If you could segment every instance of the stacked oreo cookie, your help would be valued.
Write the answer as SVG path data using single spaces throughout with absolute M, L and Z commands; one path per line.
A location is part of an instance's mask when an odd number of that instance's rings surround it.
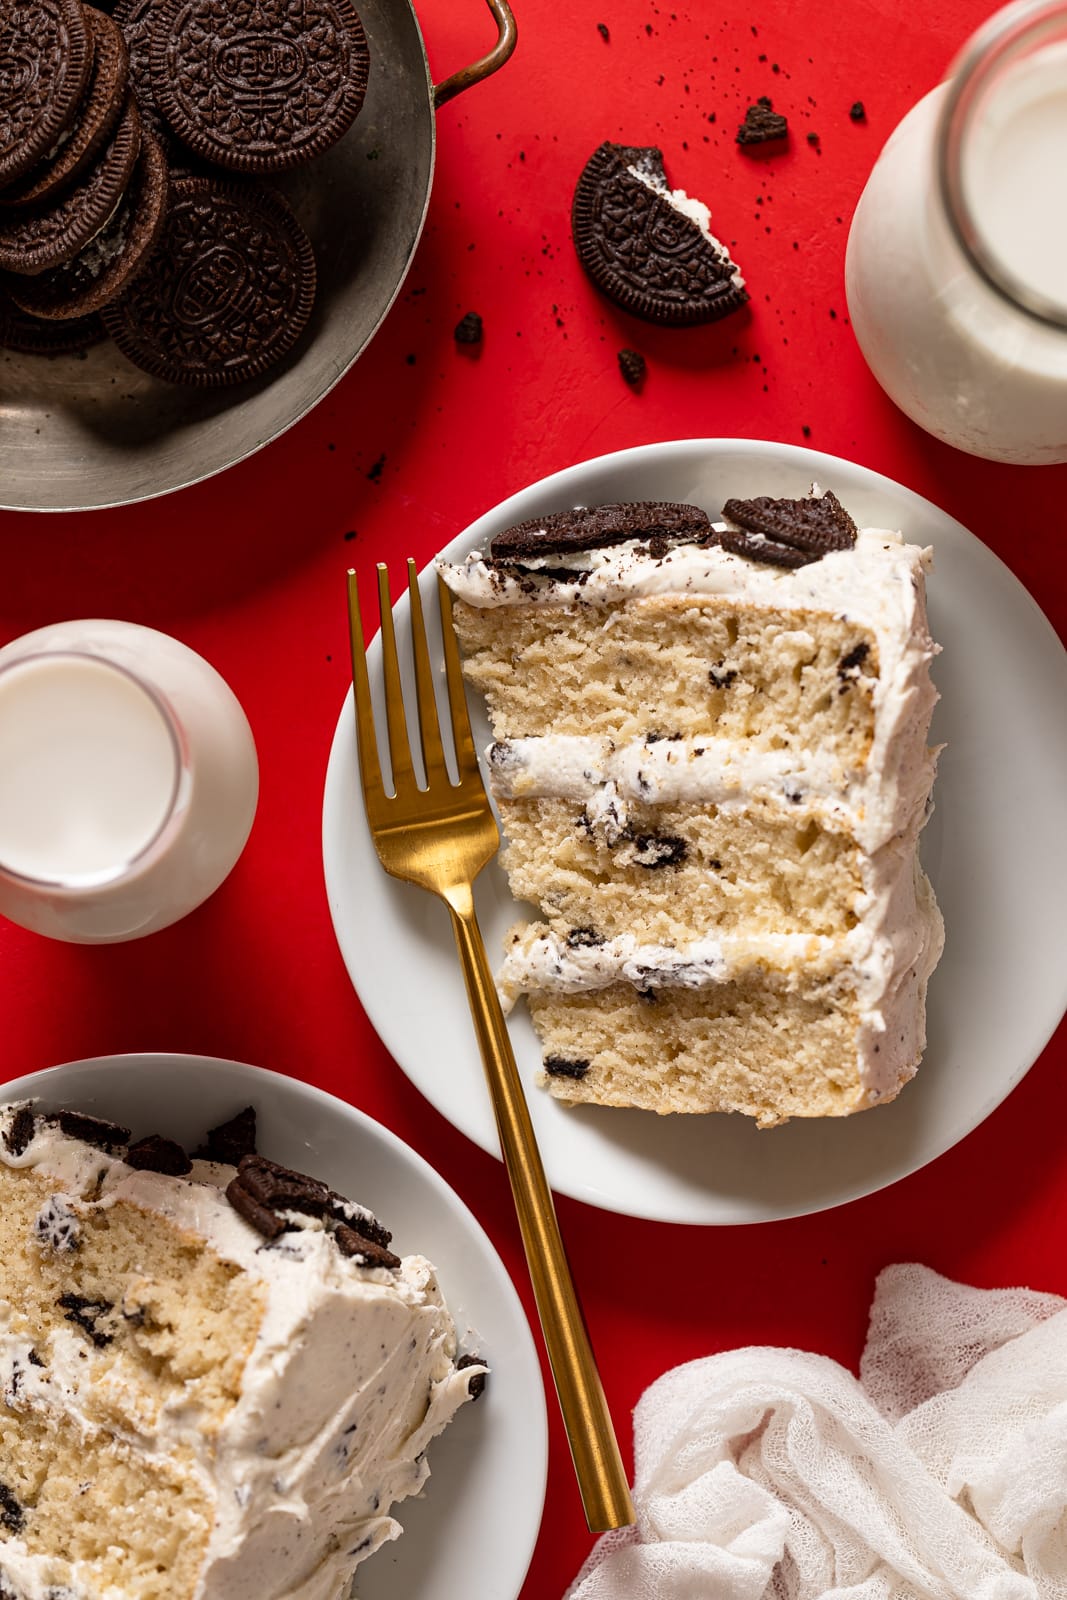
M 10 0 L 0 10 L 0 344 L 25 352 L 68 353 L 110 334 L 130 361 L 163 380 L 212 386 L 236 383 L 261 374 L 291 349 L 309 320 L 315 293 L 316 259 L 306 234 L 282 197 L 254 179 L 309 162 L 347 131 L 363 103 L 369 73 L 365 33 L 350 0 L 119 0 L 111 15 L 75 0 Z

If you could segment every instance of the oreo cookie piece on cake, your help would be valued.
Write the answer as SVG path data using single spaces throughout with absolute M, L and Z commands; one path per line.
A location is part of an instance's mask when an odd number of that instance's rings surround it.
M 273 192 L 251 183 L 192 176 L 174 178 L 164 234 L 149 264 L 120 302 L 105 309 L 106 328 L 127 358 L 151 374 L 168 382 L 215 386 L 235 384 L 262 374 L 289 352 L 306 325 L 314 299 L 316 272 L 312 245 L 285 202 Z
M 654 147 L 628 147 L 605 142 L 589 159 L 577 183 L 572 210 L 573 237 L 579 261 L 596 286 L 621 308 L 645 320 L 663 325 L 691 325 L 716 321 L 743 306 L 748 298 L 743 277 L 725 245 L 710 231 L 710 213 L 705 204 L 667 185 L 661 151 Z
M 351 0 L 166 0 L 151 11 L 150 57 L 153 95 L 159 110 L 190 149 L 206 160 L 239 172 L 263 174 L 300 165 L 324 151 L 346 131 L 362 107 L 367 87 L 369 56 L 365 32 Z

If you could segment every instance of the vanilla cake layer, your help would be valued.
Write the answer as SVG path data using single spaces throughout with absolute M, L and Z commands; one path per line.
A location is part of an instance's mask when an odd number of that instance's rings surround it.
M 461 602 L 452 610 L 470 684 L 485 696 L 494 735 L 498 740 L 545 735 L 602 735 L 619 742 L 644 738 L 650 731 L 662 737 L 695 737 L 713 730 L 721 737 L 749 742 L 756 749 L 831 747 L 853 767 L 866 761 L 873 737 L 872 687 L 877 673 L 877 642 L 870 628 L 827 613 L 802 626 L 780 606 L 745 611 L 727 597 L 657 594 L 590 606 L 583 592 L 572 604 L 532 603 L 485 609 Z
M 788 571 L 700 539 L 630 538 L 592 548 L 537 549 L 536 524 L 527 524 L 522 552 L 443 566 L 468 681 L 486 696 L 495 742 L 489 753 L 490 779 L 505 835 L 503 859 L 514 895 L 537 906 L 544 923 L 521 924 L 510 937 L 498 984 L 507 1007 L 525 997 L 543 1046 L 546 1085 L 556 1098 L 670 1111 L 739 1111 L 766 1127 L 793 1116 L 844 1115 L 891 1099 L 914 1072 L 925 1044 L 925 986 L 943 945 L 942 921 L 916 855 L 937 759 L 926 740 L 935 699 L 923 582 L 929 554 L 884 530 L 861 530 L 853 543 Z
M 554 932 L 564 936 L 609 938 L 639 929 L 644 941 L 679 944 L 710 931 L 769 933 L 783 931 L 830 935 L 855 925 L 863 910 L 865 892 L 863 856 L 850 832 L 825 825 L 817 814 L 794 807 L 719 808 L 691 802 L 672 805 L 621 801 L 617 794 L 611 797 L 606 817 L 593 803 L 552 797 L 527 800 L 497 799 L 506 844 L 501 856 L 514 896 L 537 905 Z
M 38 1115 L 27 1141 L 25 1107 L 0 1113 L 0 1594 L 17 1600 L 341 1600 L 357 1564 L 400 1530 L 390 1507 L 419 1489 L 427 1476 L 426 1447 L 464 1401 L 481 1364 L 456 1368 L 456 1333 L 429 1264 L 416 1255 L 375 1267 L 368 1257 L 344 1255 L 321 1216 L 279 1211 L 285 1229 L 270 1239 L 248 1223 L 225 1195 L 236 1179 L 233 1165 L 194 1160 L 188 1178 L 139 1169 Z M 361 1209 L 333 1196 L 351 1223 L 371 1226 Z

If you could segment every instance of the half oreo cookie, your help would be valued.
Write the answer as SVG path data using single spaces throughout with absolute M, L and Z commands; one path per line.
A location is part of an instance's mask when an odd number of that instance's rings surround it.
M 283 357 L 298 339 L 312 311 L 316 278 L 312 244 L 282 198 L 255 184 L 201 177 L 179 177 L 173 180 L 166 228 L 150 263 L 123 298 L 104 312 L 105 325 L 123 353 L 140 368 L 165 381 L 210 386 L 231 385 L 260 375 Z
M 651 502 L 625 502 L 578 508 L 527 520 L 494 536 L 489 548 L 491 562 L 504 566 L 520 565 L 545 556 L 565 556 L 630 541 L 647 542 L 655 549 L 678 543 L 717 544 L 719 536 L 702 509 L 686 504 Z
M 361 108 L 367 88 L 369 55 L 365 33 L 351 0 L 171 0 L 152 11 L 151 68 L 154 97 L 160 111 L 189 148 L 208 161 L 244 173 L 267 173 L 297 166 L 317 156 L 343 135 Z
M 690 325 L 715 321 L 743 306 L 748 298 L 743 278 L 725 246 L 709 232 L 710 214 L 704 204 L 667 187 L 661 150 L 603 143 L 591 157 L 578 180 L 572 208 L 573 237 L 579 261 L 597 287 L 623 309 L 640 318 L 663 325 Z

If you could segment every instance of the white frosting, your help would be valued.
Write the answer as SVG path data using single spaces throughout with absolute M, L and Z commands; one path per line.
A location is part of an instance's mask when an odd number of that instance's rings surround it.
M 144 1453 L 170 1456 L 179 1445 L 192 1449 L 215 1519 L 195 1600 L 339 1600 L 356 1565 L 402 1531 L 389 1508 L 420 1488 L 429 1471 L 422 1453 L 467 1397 L 471 1370 L 455 1370 L 455 1330 L 429 1262 L 412 1254 L 397 1270 L 367 1268 L 344 1256 L 319 1222 L 291 1217 L 299 1226 L 269 1245 L 234 1211 L 222 1192 L 234 1168 L 196 1161 L 189 1179 L 138 1171 L 38 1121 L 35 1137 L 20 1157 L 0 1145 L 0 1159 L 10 1167 L 37 1167 L 56 1181 L 74 1218 L 129 1202 L 200 1236 L 219 1255 L 247 1272 L 251 1290 L 266 1289 L 266 1311 L 244 1370 L 240 1397 L 213 1439 L 205 1438 L 189 1408 L 171 1400 L 131 1439 Z M 7 1392 L 17 1365 L 20 1404 L 65 1411 L 87 1429 L 82 1396 L 94 1373 L 83 1336 L 62 1324 L 52 1332 L 44 1368 L 30 1363 L 27 1339 L 13 1332 L 13 1308 L 0 1298 L 0 1392 Z M 46 1600 L 56 1581 L 53 1564 L 14 1535 L 0 1536 L 0 1566 L 22 1600 Z
M 627 939 L 576 949 L 536 929 L 510 948 L 498 982 L 508 1003 L 531 988 L 571 992 L 626 981 L 646 987 L 721 983 L 761 962 L 771 968 L 840 969 L 855 992 L 860 1014 L 858 1069 L 871 1101 L 892 1093 L 913 1069 L 923 1047 L 921 994 L 943 946 L 943 926 L 929 885 L 918 868 L 914 846 L 928 811 L 937 753 L 926 746 L 929 721 L 937 697 L 928 669 L 937 650 L 927 630 L 924 576 L 933 554 L 889 530 L 863 529 L 854 545 L 793 570 L 759 563 L 716 546 L 676 544 L 657 556 L 639 539 L 588 552 L 523 556 L 521 573 L 496 568 L 475 551 L 462 565 L 439 567 L 453 594 L 476 607 L 539 604 L 595 610 L 629 600 L 662 596 L 719 596 L 746 607 L 831 614 L 867 628 L 877 639 L 878 677 L 854 669 L 872 689 L 875 736 L 863 771 L 846 770 L 829 750 L 780 751 L 720 738 L 642 740 L 616 745 L 609 739 L 553 736 L 498 742 L 490 751 L 491 783 L 500 799 L 558 796 L 581 799 L 593 831 L 610 844 L 623 836 L 629 803 L 704 803 L 740 809 L 753 800 L 810 814 L 853 835 L 862 852 L 858 926 L 839 940 L 821 942 L 804 935 L 704 940 L 681 950 L 639 946 Z

